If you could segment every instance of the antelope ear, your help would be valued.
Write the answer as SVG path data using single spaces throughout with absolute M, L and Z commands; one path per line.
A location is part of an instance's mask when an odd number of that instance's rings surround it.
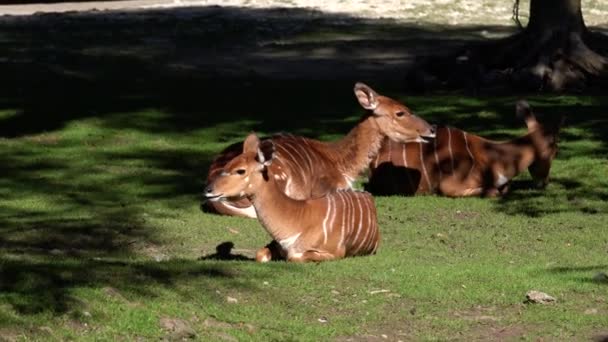
M 374 110 L 378 107 L 379 103 L 377 99 L 379 95 L 371 88 L 363 83 L 359 82 L 355 84 L 354 91 L 355 95 L 359 102 L 362 107 L 368 110 Z
M 267 166 L 271 164 L 274 157 L 275 151 L 275 147 L 273 141 L 269 139 L 261 142 L 257 150 L 257 161 L 265 166 Z
M 256 135 L 255 133 L 250 133 L 246 138 L 243 144 L 243 153 L 256 153 L 260 144 L 260 140 L 259 139 Z
M 516 105 L 516 115 L 521 118 L 523 118 L 529 131 L 538 130 L 539 124 L 534 115 L 530 106 L 527 101 L 523 100 L 519 100 Z

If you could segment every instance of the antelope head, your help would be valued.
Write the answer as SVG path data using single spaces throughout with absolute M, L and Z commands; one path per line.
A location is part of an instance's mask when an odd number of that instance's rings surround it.
M 397 142 L 427 142 L 426 138 L 435 138 L 435 126 L 429 124 L 424 120 L 411 113 L 411 110 L 402 104 L 388 97 L 382 96 L 366 85 L 362 83 L 355 83 L 354 92 L 361 106 L 370 111 L 380 130 L 384 135 Z
M 548 182 L 550 169 L 553 161 L 558 151 L 559 131 L 564 121 L 564 117 L 560 116 L 558 120 L 554 119 L 542 124 L 538 122 L 529 105 L 525 100 L 519 100 L 516 106 L 516 111 L 518 116 L 523 117 L 528 128 L 528 132 L 533 142 L 535 153 L 534 161 L 530 165 L 528 169 L 535 184 L 540 188 L 544 188 Z
M 226 199 L 252 196 L 262 183 L 268 180 L 267 168 L 272 162 L 274 154 L 274 145 L 271 140 L 266 140 L 262 141 L 253 133 L 248 135 L 243 144 L 243 153 L 237 156 L 225 165 L 219 176 L 210 184 L 204 189 L 204 195 L 207 200 L 214 201 Z

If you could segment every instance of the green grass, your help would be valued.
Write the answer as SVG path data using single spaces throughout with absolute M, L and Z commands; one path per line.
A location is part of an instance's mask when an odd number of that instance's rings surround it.
M 378 255 L 317 264 L 260 263 L 211 259 L 217 245 L 231 241 L 236 255 L 248 257 L 270 240 L 257 221 L 201 213 L 200 196 L 208 163 L 221 148 L 244 137 L 251 130 L 266 133 L 282 130 L 331 140 L 347 132 L 361 112 L 347 92 L 337 92 L 331 102 L 323 101 L 324 89 L 299 94 L 287 85 L 283 91 L 292 95 L 271 106 L 251 106 L 257 97 L 239 99 L 192 110 L 179 107 L 134 107 L 130 110 L 89 112 L 86 107 L 51 107 L 46 118 L 16 106 L 0 110 L 0 125 L 15 129 L 0 140 L 2 177 L 0 184 L 0 336 L 13 340 L 120 340 L 178 338 L 160 327 L 161 318 L 184 319 L 200 340 L 325 340 L 387 336 L 391 340 L 551 339 L 582 340 L 608 333 L 608 283 L 593 279 L 598 272 L 608 272 L 608 236 L 605 231 L 608 220 L 608 121 L 605 115 L 607 98 L 584 96 L 529 98 L 536 111 L 552 115 L 567 114 L 567 124 L 561 135 L 560 152 L 552 168 L 552 181 L 545 191 L 527 189 L 528 174 L 518 177 L 512 193 L 501 199 L 450 199 L 433 196 L 376 198 L 383 239 Z M 402 99 L 422 117 L 499 139 L 525 133 L 524 126 L 513 114 L 514 98 L 476 98 L 457 96 L 411 96 Z M 536 289 L 558 298 L 556 305 L 524 305 L 526 291 Z M 310 105 L 289 107 L 310 95 Z

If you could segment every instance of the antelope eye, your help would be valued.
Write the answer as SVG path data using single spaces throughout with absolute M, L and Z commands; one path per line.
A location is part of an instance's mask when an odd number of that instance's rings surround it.
M 399 112 L 397 112 L 396 115 L 397 117 L 401 117 L 405 115 L 405 112 L 401 111 Z
M 240 175 L 244 175 L 246 172 L 246 170 L 244 169 L 239 169 L 235 171 L 237 172 L 236 173 Z

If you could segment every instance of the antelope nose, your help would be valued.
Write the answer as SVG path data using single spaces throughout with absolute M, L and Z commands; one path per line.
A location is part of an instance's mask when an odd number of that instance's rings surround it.
M 212 193 L 213 191 L 213 189 L 211 185 L 208 185 L 204 190 L 204 195 L 206 196 Z
M 432 126 L 431 124 L 430 130 L 429 128 L 431 134 L 434 135 L 436 134 L 436 129 L 437 127 L 434 123 Z

